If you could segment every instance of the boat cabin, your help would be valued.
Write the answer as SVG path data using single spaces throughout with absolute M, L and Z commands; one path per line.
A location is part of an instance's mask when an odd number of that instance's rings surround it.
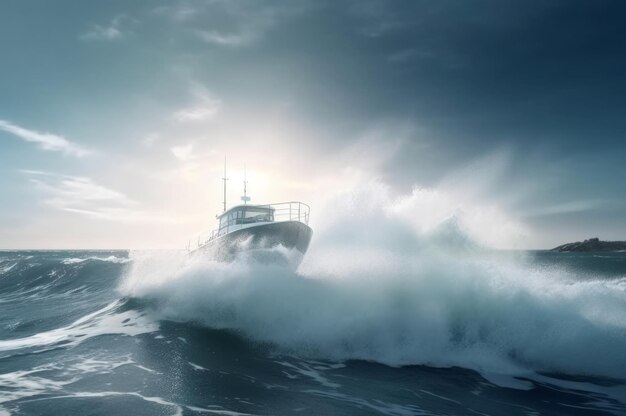
M 226 211 L 226 212 L 219 216 L 219 229 L 220 233 L 224 230 L 235 225 L 241 225 L 265 222 L 274 222 L 274 208 L 270 206 L 252 205 L 239 205 L 241 206 L 236 206 Z
M 238 230 L 258 226 L 262 226 L 268 223 L 287 222 L 297 221 L 308 226 L 310 207 L 303 203 L 294 201 L 261 205 L 254 205 L 246 204 L 235 206 L 216 216 L 219 222 L 219 227 L 207 233 L 198 236 L 197 243 L 198 248 L 208 243 L 214 239 Z

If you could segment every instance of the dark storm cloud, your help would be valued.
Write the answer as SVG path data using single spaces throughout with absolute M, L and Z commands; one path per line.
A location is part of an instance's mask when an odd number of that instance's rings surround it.
M 440 2 L 406 2 L 300 3 L 300 13 L 280 14 L 282 3 L 262 3 L 264 12 L 251 14 L 273 19 L 253 46 L 224 52 L 218 35 L 234 40 L 249 16 L 237 23 L 231 22 L 231 32 L 200 19 L 196 23 L 203 33 L 213 33 L 214 47 L 220 51 L 221 63 L 208 63 L 214 56 L 207 57 L 207 64 L 213 68 L 233 68 L 241 86 L 263 97 L 267 94 L 299 98 L 300 109 L 315 123 L 332 124 L 333 140 L 349 139 L 364 121 L 375 119 L 412 120 L 440 143 L 454 146 L 446 150 L 452 162 L 469 153 L 485 151 L 502 142 L 522 149 L 538 147 L 566 153 L 584 151 L 602 146 L 616 146 L 617 151 L 624 152 L 623 137 L 626 130 L 626 82 L 623 75 L 626 71 L 626 6 L 619 2 L 520 2 L 486 1 L 478 2 L 444 1 Z
M 415 127 L 402 137 L 404 146 L 386 165 L 387 178 L 399 184 L 432 183 L 456 167 L 490 152 L 504 150 L 510 153 L 499 191 L 536 183 L 534 195 L 521 203 L 529 206 L 598 198 L 608 202 L 568 216 L 584 220 L 603 214 L 613 222 L 624 214 L 626 166 L 626 75 L 626 4 L 614 1 L 596 2 L 547 1 L 522 2 L 484 1 L 479 2 L 447 1 L 439 2 L 384 2 L 324 3 L 277 26 L 255 52 L 265 53 L 288 67 L 275 90 L 292 89 L 305 99 L 300 102 L 303 111 L 315 121 L 333 126 L 328 140 L 333 143 L 353 140 L 355 131 L 369 122 L 403 123 Z
M 291 22 L 292 27 L 283 27 L 291 36 L 277 30 L 271 44 L 274 53 L 300 51 L 312 69 L 333 87 L 318 93 L 332 106 L 344 104 L 346 111 L 352 108 L 355 114 L 397 117 L 403 115 L 415 117 L 420 123 L 446 135 L 450 139 L 469 140 L 479 146 L 485 146 L 504 139 L 560 142 L 582 147 L 598 143 L 611 144 L 620 141 L 626 126 L 626 120 L 622 115 L 626 107 L 626 27 L 623 23 L 626 6 L 618 2 L 494 2 L 406 2 L 356 3 L 342 11 L 328 5 Z
M 612 155 L 625 155 L 626 109 L 626 27 L 623 23 L 626 6 L 619 2 L 596 2 L 544 1 L 524 2 L 497 1 L 374 2 L 329 3 L 299 3 L 290 14 L 271 12 L 281 10 L 282 3 L 261 3 L 266 11 L 259 15 L 275 17 L 252 45 L 234 50 L 214 43 L 205 63 L 212 68 L 207 82 L 221 72 L 235 77 L 248 102 L 270 96 L 287 99 L 295 97 L 298 111 L 330 146 L 350 142 L 368 123 L 409 124 L 414 126 L 413 133 L 403 135 L 404 148 L 388 165 L 389 174 L 399 181 L 419 177 L 427 182 L 439 177 L 456 164 L 463 163 L 501 146 L 512 149 L 517 169 L 532 170 L 535 164 L 554 158 L 578 159 L 590 153 L 596 158 L 610 146 Z M 595 167 L 589 175 L 565 172 L 580 180 L 575 187 L 585 186 L 585 181 L 599 180 Z M 603 179 L 618 193 L 613 175 Z M 195 24 L 213 29 L 213 24 L 200 18 Z M 424 139 L 431 145 L 425 152 Z M 544 152 L 544 161 L 535 155 Z M 213 54 L 221 56 L 218 64 Z

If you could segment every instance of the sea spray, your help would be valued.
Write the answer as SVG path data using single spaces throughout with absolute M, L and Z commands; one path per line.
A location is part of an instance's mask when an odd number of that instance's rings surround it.
M 555 268 L 547 270 L 534 267 L 518 256 L 486 249 L 477 235 L 480 231 L 473 222 L 479 209 L 458 207 L 430 194 L 426 200 L 411 196 L 413 206 L 437 223 L 433 224 L 409 216 L 411 204 L 405 201 L 400 209 L 386 197 L 372 197 L 371 189 L 339 200 L 349 202 L 317 213 L 321 218 L 309 253 L 299 271 L 241 260 L 226 264 L 188 256 L 184 252 L 158 253 L 130 253 L 133 260 L 119 286 L 122 295 L 154 300 L 154 313 L 160 318 L 201 323 L 210 327 L 232 329 L 256 341 L 271 343 L 287 352 L 332 360 L 363 359 L 395 366 L 417 364 L 446 367 L 457 366 L 488 372 L 515 374 L 532 371 L 623 377 L 626 366 L 626 301 L 623 280 L 578 280 L 567 270 Z

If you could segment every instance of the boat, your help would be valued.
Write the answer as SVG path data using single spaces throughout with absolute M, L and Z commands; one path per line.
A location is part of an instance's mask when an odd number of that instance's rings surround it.
M 218 261 L 229 262 L 242 257 L 265 263 L 275 263 L 286 264 L 294 268 L 299 265 L 309 246 L 313 232 L 309 226 L 310 208 L 307 204 L 297 201 L 263 204 L 247 204 L 250 199 L 247 195 L 247 181 L 244 177 L 244 195 L 241 199 L 244 203 L 226 209 L 226 183 L 228 179 L 225 174 L 223 179 L 224 183 L 224 194 L 223 213 L 216 216 L 219 226 L 210 232 L 198 237 L 191 248 L 191 241 L 187 248 L 192 255 L 201 255 Z

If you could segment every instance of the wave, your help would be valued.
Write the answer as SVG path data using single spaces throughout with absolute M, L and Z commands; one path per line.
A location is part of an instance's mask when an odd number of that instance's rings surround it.
M 107 334 L 123 334 L 132 336 L 157 330 L 159 326 L 136 310 L 121 311 L 124 300 L 117 300 L 96 311 L 79 318 L 69 325 L 21 338 L 0 340 L 0 352 L 13 351 L 27 348 L 42 351 L 61 346 L 66 347 L 71 347 L 97 336 Z
M 428 227 L 417 227 L 406 213 L 417 205 L 427 214 L 428 200 L 414 198 L 400 207 L 387 199 L 372 200 L 374 193 L 367 189 L 368 205 L 353 204 L 339 214 L 327 212 L 327 223 L 317 226 L 311 250 L 297 273 L 277 266 L 240 261 L 224 264 L 175 252 L 157 256 L 143 252 L 131 252 L 132 263 L 118 288 L 123 295 L 154 300 L 157 305 L 154 312 L 159 318 L 196 322 L 215 328 L 235 330 L 256 341 L 271 343 L 288 352 L 339 361 L 351 359 L 371 360 L 394 366 L 421 364 L 443 367 L 458 366 L 495 374 L 522 374 L 538 371 L 580 375 L 584 374 L 623 378 L 626 365 L 626 278 L 578 280 L 566 269 L 535 267 L 520 256 L 485 249 L 475 234 L 480 228 L 467 227 L 463 212 L 442 213 L 437 223 Z M 442 210 L 441 202 L 437 200 L 432 209 Z M 351 201 L 366 197 L 358 194 Z
M 0 267 L 0 275 L 4 274 L 5 273 L 10 272 L 18 263 L 16 262 L 12 264 L 7 266 Z
M 111 255 L 112 256 L 105 257 L 91 256 L 83 258 L 72 257 L 63 259 L 61 262 L 63 264 L 68 265 L 81 263 L 89 261 L 97 261 L 113 263 L 122 264 L 132 261 L 133 260 L 129 258 L 119 257 Z

